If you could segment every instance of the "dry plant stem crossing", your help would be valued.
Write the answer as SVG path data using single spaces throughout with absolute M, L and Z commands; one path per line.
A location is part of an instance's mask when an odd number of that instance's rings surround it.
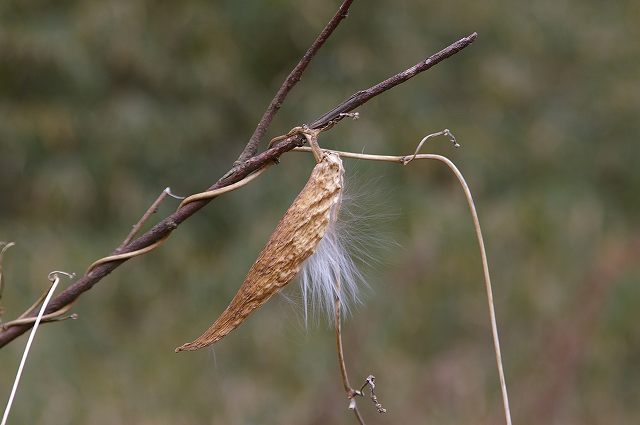
M 286 97 L 290 91 L 299 81 L 303 73 L 317 52 L 324 44 L 341 22 L 344 19 L 348 16 L 348 12 L 353 0 L 344 0 L 336 13 L 321 32 L 285 80 L 270 103 L 240 156 L 234 164 L 235 167 L 256 154 L 258 146 L 269 126 L 273 118 L 280 108 Z
M 367 89 L 358 92 L 313 122 L 308 127 L 314 129 L 326 127 L 333 121 L 341 119 L 344 113 L 350 112 L 375 97 L 439 63 L 457 53 L 474 42 L 478 34 L 472 33 L 415 65 Z M 234 167 L 207 190 L 213 191 L 241 181 L 252 173 L 273 162 L 284 153 L 302 145 L 306 141 L 303 135 L 294 135 L 278 143 L 271 148 L 250 158 Z M 164 239 L 184 221 L 208 204 L 212 198 L 208 198 L 189 203 L 162 220 L 142 235 L 130 243 L 123 250 L 116 250 L 114 254 L 130 253 L 141 250 Z M 45 314 L 55 312 L 74 302 L 77 298 L 90 289 L 103 278 L 109 274 L 130 257 L 126 257 L 97 265 L 89 272 L 76 281 L 51 300 Z M 31 324 L 24 324 L 0 331 L 0 347 L 4 346 L 28 330 Z
M 360 425 L 365 425 L 364 419 L 359 411 L 355 398 L 359 393 L 350 386 L 344 355 L 341 326 L 341 301 L 337 296 L 335 299 L 335 318 L 336 340 L 336 348 L 343 386 L 348 399 L 350 400 L 349 409 L 353 410 L 354 414 Z M 336 283 L 337 289 L 337 293 L 340 293 L 340 286 L 341 284 L 339 274 Z
M 349 158 L 378 161 L 393 162 L 406 165 L 415 160 L 427 159 L 440 161 L 447 165 L 457 178 L 464 192 L 472 217 L 480 252 L 489 311 L 492 336 L 498 372 L 503 402 L 506 424 L 512 425 L 511 415 L 505 376 L 504 371 L 497 324 L 488 261 L 481 229 L 480 223 L 471 192 L 462 174 L 451 160 L 443 156 L 434 154 L 419 154 L 418 151 L 422 146 L 426 140 L 435 135 L 450 135 L 447 129 L 445 131 L 426 136 L 421 142 L 416 151 L 413 155 L 401 156 L 376 155 L 372 154 L 361 154 L 349 152 L 330 150 L 344 158 Z M 310 152 L 311 150 L 306 147 L 295 148 L 295 151 Z M 451 140 L 455 143 L 455 137 Z

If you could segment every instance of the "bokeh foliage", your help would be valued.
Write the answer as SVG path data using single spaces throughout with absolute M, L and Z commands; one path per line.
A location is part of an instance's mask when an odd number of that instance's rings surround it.
M 592 0 L 447 2 L 360 0 L 314 62 L 273 123 L 271 137 L 318 116 L 352 93 L 404 68 L 474 30 L 481 36 L 468 50 L 362 107 L 359 122 L 345 122 L 321 138 L 322 146 L 374 153 L 409 154 L 424 134 L 450 127 L 464 147 L 455 151 L 444 141 L 430 143 L 428 150 L 449 155 L 466 174 L 476 199 L 492 265 L 498 316 L 516 423 L 596 424 L 637 422 L 640 417 L 640 336 L 637 307 L 640 303 L 638 248 L 640 129 L 640 2 L 629 0 L 604 3 Z M 81 272 L 90 262 L 115 248 L 139 216 L 165 186 L 184 194 L 205 188 L 227 170 L 242 148 L 278 85 L 337 7 L 336 1 L 184 1 L 118 0 L 98 1 L 2 0 L 0 8 L 0 239 L 18 243 L 5 257 L 5 320 L 17 316 L 46 286 L 46 274 L 53 269 Z M 41 328 L 10 420 L 17 424 L 203 424 L 353 423 L 341 391 L 331 330 L 322 323 L 305 328 L 296 290 L 271 302 L 212 351 L 175 355 L 172 348 L 196 336 L 226 306 L 271 230 L 308 175 L 313 160 L 300 154 L 287 154 L 281 163 L 248 187 L 223 197 L 183 225 L 160 250 L 125 264 L 81 299 L 74 308 L 80 319 Z M 390 413 L 380 418 L 365 401 L 359 402 L 370 423 L 500 423 L 500 403 L 476 242 L 461 192 L 447 170 L 437 162 L 406 166 L 349 162 L 352 194 L 367 206 L 372 254 L 380 260 L 363 266 L 372 287 L 345 326 L 346 349 L 353 383 L 373 372 L 378 377 L 378 395 Z M 0 393 L 7 396 L 25 337 L 0 350 Z M 176 205 L 166 201 L 158 214 L 168 214 Z

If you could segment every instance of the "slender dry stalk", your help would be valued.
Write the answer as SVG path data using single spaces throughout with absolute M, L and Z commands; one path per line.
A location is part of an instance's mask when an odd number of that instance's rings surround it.
M 10 395 L 0 423 L 2 425 L 6 425 L 8 418 L 20 381 L 25 364 L 32 344 L 39 325 L 44 315 L 45 310 L 60 280 L 60 274 L 64 275 L 70 278 L 75 276 L 65 272 L 55 271 L 49 274 L 49 280 L 53 282 L 44 299 L 29 337 L 18 368 L 16 374 Z
M 349 409 L 353 411 L 357 421 L 361 425 L 366 425 L 364 420 L 358 408 L 355 397 L 362 394 L 362 393 L 353 389 L 349 382 L 344 354 L 342 337 L 341 316 L 341 301 L 339 297 L 335 297 L 335 307 L 334 312 L 336 335 L 336 348 L 341 377 L 344 389 L 348 399 L 349 399 Z M 339 293 L 341 284 L 340 275 L 338 274 L 336 281 L 337 290 Z
M 447 135 L 456 147 L 457 145 L 455 138 L 447 129 L 440 132 L 431 134 L 422 139 L 413 155 L 401 156 L 376 155 L 330 150 L 324 151 L 334 153 L 343 157 L 367 160 L 393 162 L 406 165 L 415 160 L 427 159 L 440 161 L 447 165 L 457 178 L 464 192 L 473 221 L 480 252 L 487 298 L 494 349 L 502 396 L 505 419 L 507 425 L 512 425 L 508 393 L 504 371 L 497 324 L 488 261 L 480 224 L 478 216 L 470 189 L 464 177 L 452 161 L 442 155 L 428 154 L 418 154 L 419 150 L 428 139 L 440 135 Z M 293 151 L 310 152 L 308 147 L 299 147 Z
M 12 327 L 35 323 L 37 317 L 27 317 L 41 304 L 49 292 L 45 291 L 31 306 L 16 319 L 7 322 L 0 325 L 0 329 L 8 329 Z M 68 319 L 76 319 L 78 315 L 74 314 L 67 316 L 64 315 L 72 308 L 72 304 L 70 304 L 57 311 L 43 315 L 40 320 L 41 323 L 58 321 L 62 321 Z
M 144 224 L 157 210 L 162 202 L 167 196 L 171 196 L 175 199 L 183 199 L 185 198 L 174 195 L 171 191 L 170 187 L 166 187 L 156 199 L 148 208 L 138 221 L 137 223 L 133 225 L 131 230 L 127 236 L 116 250 L 121 250 L 128 245 L 140 230 Z

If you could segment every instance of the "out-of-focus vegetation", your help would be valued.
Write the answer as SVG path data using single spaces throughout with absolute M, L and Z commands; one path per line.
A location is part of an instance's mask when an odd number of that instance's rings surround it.
M 405 1 L 360 0 L 314 62 L 273 123 L 271 137 L 318 116 L 352 93 L 401 70 L 474 30 L 480 37 L 469 49 L 361 108 L 359 122 L 344 122 L 320 139 L 323 146 L 385 154 L 408 154 L 424 134 L 450 127 L 464 147 L 454 151 L 446 141 L 431 141 L 427 150 L 449 155 L 467 176 L 477 201 L 493 272 L 496 303 L 515 423 L 587 424 L 636 423 L 640 417 L 640 356 L 638 239 L 640 235 L 640 144 L 640 3 L 636 1 Z M 203 189 L 225 172 L 242 148 L 277 87 L 336 8 L 338 1 L 91 1 L 3 0 L 0 4 L 0 239 L 18 243 L 5 256 L 5 321 L 14 318 L 44 290 L 49 270 L 79 271 L 117 246 L 143 211 L 167 185 L 182 195 Z M 73 306 L 80 319 L 41 327 L 10 419 L 13 424 L 354 424 L 342 392 L 331 329 L 323 324 L 304 327 L 297 291 L 273 300 L 213 350 L 176 355 L 172 348 L 198 335 L 226 306 L 278 219 L 307 178 L 313 159 L 300 154 L 287 154 L 279 164 L 248 187 L 219 199 L 183 225 L 160 250 L 121 266 Z M 365 399 L 359 403 L 369 423 L 501 423 L 501 408 L 478 252 L 467 207 L 453 176 L 438 162 L 406 166 L 347 161 L 352 193 L 364 192 L 375 237 L 396 241 L 371 251 L 380 261 L 363 266 L 372 287 L 345 326 L 345 345 L 352 383 L 372 373 L 377 376 L 379 397 L 390 413 L 379 417 Z M 7 397 L 25 337 L 0 350 L 0 396 Z M 177 203 L 166 201 L 156 218 L 171 212 Z

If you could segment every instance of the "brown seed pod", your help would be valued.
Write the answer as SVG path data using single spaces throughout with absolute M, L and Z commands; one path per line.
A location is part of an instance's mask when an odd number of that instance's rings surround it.
M 262 305 L 273 295 L 293 279 L 299 271 L 301 264 L 314 253 L 330 222 L 332 210 L 340 204 L 344 170 L 339 156 L 332 153 L 324 153 L 319 163 L 315 166 L 307 183 L 286 212 L 250 270 L 243 283 L 227 308 L 206 332 L 192 342 L 178 347 L 176 351 L 193 351 L 210 345 L 218 341 L 241 324 L 249 314 Z

